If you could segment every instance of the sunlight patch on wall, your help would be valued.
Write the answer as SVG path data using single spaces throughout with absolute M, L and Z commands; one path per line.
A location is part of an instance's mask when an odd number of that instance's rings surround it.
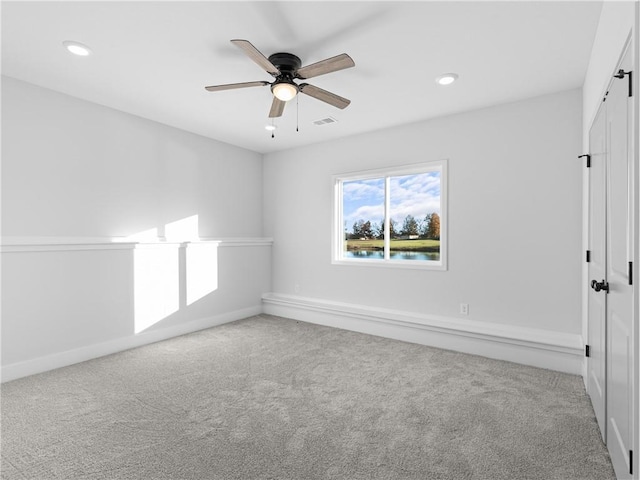
M 134 330 L 137 334 L 179 310 L 179 250 L 178 245 L 148 244 L 146 245 L 138 245 L 134 251 Z
M 186 249 L 186 303 L 189 305 L 218 289 L 218 242 L 213 243 L 190 243 Z
M 198 215 L 193 215 L 165 225 L 165 237 L 168 242 L 178 242 L 195 241 L 199 240 L 198 221 Z
M 134 250 L 134 333 L 139 333 L 184 308 L 205 297 L 218 289 L 218 242 L 199 241 L 198 222 L 198 215 L 193 215 L 159 227 L 139 232 L 126 237 L 126 241 L 137 243 Z
M 131 242 L 153 242 L 158 241 L 158 228 L 153 228 L 144 231 L 138 232 L 118 240 L 118 241 Z

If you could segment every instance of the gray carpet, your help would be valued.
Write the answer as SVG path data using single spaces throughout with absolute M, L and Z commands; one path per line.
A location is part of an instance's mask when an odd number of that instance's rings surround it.
M 2 385 L 2 479 L 390 479 L 545 479 L 614 479 L 614 474 L 580 377 L 263 315 L 8 383 Z

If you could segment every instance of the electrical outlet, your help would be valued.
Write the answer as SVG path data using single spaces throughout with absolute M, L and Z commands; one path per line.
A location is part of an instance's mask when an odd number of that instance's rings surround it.
M 469 304 L 465 303 L 460 303 L 460 314 L 463 315 L 468 315 L 469 313 Z
M 295 283 L 294 287 L 294 291 L 295 293 L 299 293 L 300 291 L 300 285 L 297 283 Z

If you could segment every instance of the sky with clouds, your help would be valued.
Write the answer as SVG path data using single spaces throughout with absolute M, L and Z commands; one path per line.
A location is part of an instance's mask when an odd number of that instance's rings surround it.
M 407 215 L 411 215 L 420 220 L 430 213 L 440 213 L 440 171 L 391 177 L 390 186 L 390 198 L 391 218 L 401 226 L 403 221 Z M 380 224 L 384 216 L 384 178 L 364 180 L 343 181 L 343 219 L 346 225 L 346 229 L 350 231 L 354 222 L 361 220 L 374 222 Z

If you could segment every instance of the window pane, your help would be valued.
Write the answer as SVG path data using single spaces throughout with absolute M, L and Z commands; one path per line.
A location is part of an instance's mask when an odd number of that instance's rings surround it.
M 347 174 L 342 177 L 335 174 L 335 230 L 337 234 L 332 243 L 333 263 L 342 264 L 366 264 L 371 267 L 412 268 L 435 270 L 447 270 L 446 227 L 446 192 L 447 160 L 426 162 Z
M 344 247 L 343 258 L 384 259 L 384 212 L 385 184 L 384 178 L 376 178 L 376 179 L 345 181 L 342 184 Z
M 440 259 L 441 171 L 432 171 L 424 173 L 390 177 L 390 260 L 413 260 L 436 261 Z

